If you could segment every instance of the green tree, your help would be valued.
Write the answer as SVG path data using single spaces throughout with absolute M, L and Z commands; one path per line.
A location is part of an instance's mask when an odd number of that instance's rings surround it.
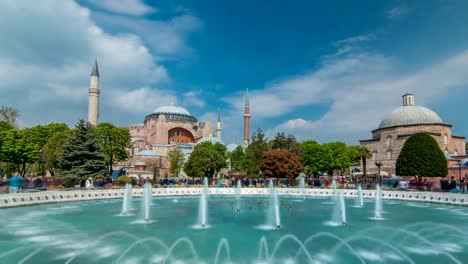
M 179 149 L 175 148 L 168 152 L 169 163 L 170 171 L 176 175 L 177 177 L 179 176 L 179 172 L 182 170 L 184 161 L 184 156 L 182 152 Z
M 233 171 L 243 171 L 244 169 L 244 165 L 246 157 L 244 150 L 241 146 L 239 146 L 227 155 L 229 155 L 230 164 Z
M 92 126 L 81 119 L 76 126 L 73 134 L 65 142 L 62 155 L 59 160 L 59 170 L 56 172 L 61 176 L 68 178 L 73 178 L 84 179 L 88 177 L 103 176 L 108 174 L 102 151 L 98 143 L 92 130 Z
M 102 151 L 104 158 L 105 162 L 109 169 L 109 172 L 112 173 L 113 167 L 114 163 L 128 159 L 129 155 L 126 149 L 130 143 L 130 134 L 127 128 L 120 128 L 113 125 L 109 123 L 100 123 L 94 127 L 94 131 L 96 139 Z
M 348 148 L 346 144 L 342 142 L 329 142 L 331 143 L 326 143 L 322 145 L 322 149 L 324 157 L 324 164 L 323 171 L 326 171 L 329 175 L 333 175 L 335 171 L 343 172 L 347 167 L 348 169 L 351 162 L 351 158 L 348 152 Z
M 322 169 L 324 167 L 322 153 L 322 148 L 320 144 L 316 141 L 312 140 L 308 140 L 310 141 L 305 141 L 301 143 L 301 148 L 303 152 L 302 156 L 301 157 L 301 162 L 304 167 L 304 171 L 309 174 L 313 173 L 311 174 L 317 175 Z
M 19 115 L 19 113 L 17 109 L 12 107 L 2 106 L 0 108 L 0 121 L 3 121 L 11 125 L 12 126 L 14 126 L 17 119 Z
M 433 137 L 426 133 L 415 133 L 405 143 L 397 160 L 396 167 L 396 174 L 403 176 L 446 177 L 448 173 L 448 166 L 446 157 Z
M 210 142 L 203 142 L 195 146 L 187 161 L 184 165 L 184 170 L 186 174 L 192 177 L 205 177 L 212 178 L 215 173 L 220 171 L 223 168 L 227 167 L 227 160 L 226 150 L 225 146 L 219 143 L 213 144 Z
M 277 135 L 268 143 L 269 147 L 269 149 L 285 149 L 295 154 L 301 156 L 302 152 L 300 145 L 297 141 L 294 135 L 287 135 L 287 137 L 285 133 L 277 133 Z
M 5 121 L 0 121 L 0 133 L 4 131 L 10 130 L 15 128 L 9 123 Z
M 252 137 L 251 142 L 245 151 L 246 158 L 245 159 L 245 170 L 248 176 L 253 177 L 259 177 L 261 172 L 261 164 L 263 153 L 268 150 L 267 139 L 261 129 L 257 129 L 256 133 Z
M 289 181 L 297 177 L 302 170 L 302 165 L 300 162 L 299 156 L 284 149 L 275 149 L 264 152 L 262 159 L 261 168 L 264 176 L 266 177 L 287 178 Z
M 31 128 L 21 129 L 23 130 L 12 129 L 1 132 L 2 135 L 0 145 L 0 160 L 12 163 L 19 174 L 24 176 L 30 168 L 41 156 L 42 148 L 54 134 L 69 129 L 65 124 L 52 123 L 47 125 L 39 125 Z
M 45 145 L 42 150 L 42 160 L 44 163 L 44 169 L 49 171 L 50 175 L 55 177 L 55 172 L 59 165 L 59 159 L 62 155 L 65 142 L 66 142 L 71 135 L 73 135 L 73 130 L 65 130 L 65 131 L 57 133 L 49 139 L 49 140 Z

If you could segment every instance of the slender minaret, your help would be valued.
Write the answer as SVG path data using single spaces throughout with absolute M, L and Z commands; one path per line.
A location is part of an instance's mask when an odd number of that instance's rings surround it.
M 100 92 L 99 85 L 99 72 L 97 62 L 97 60 L 95 60 L 91 74 L 90 80 L 89 97 L 88 119 L 88 122 L 93 125 L 97 125 L 99 116 L 99 96 Z
M 248 147 L 249 143 L 250 129 L 250 115 L 249 96 L 248 90 L 247 88 L 245 99 L 244 119 L 244 146 L 245 148 Z
M 217 130 L 217 138 L 221 140 L 221 133 L 222 129 L 221 126 L 220 111 L 218 107 L 218 112 L 217 127 L 216 132 Z

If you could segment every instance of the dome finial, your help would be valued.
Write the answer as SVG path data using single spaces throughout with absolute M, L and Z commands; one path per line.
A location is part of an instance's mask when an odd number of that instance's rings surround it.
M 175 104 L 174 99 L 171 99 L 170 104 L 170 106 L 174 106 Z
M 403 106 L 414 106 L 414 95 L 410 93 L 407 93 L 403 95 Z

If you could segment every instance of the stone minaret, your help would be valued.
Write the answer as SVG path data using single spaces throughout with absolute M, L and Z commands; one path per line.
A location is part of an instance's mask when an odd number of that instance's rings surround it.
M 99 112 L 99 96 L 100 92 L 99 85 L 99 73 L 98 69 L 97 60 L 95 60 L 91 74 L 90 80 L 89 97 L 88 119 L 88 122 L 93 125 L 97 125 L 98 124 Z
M 244 145 L 245 149 L 249 144 L 250 128 L 250 114 L 249 97 L 248 90 L 247 88 L 245 99 L 244 119 Z
M 403 106 L 414 106 L 415 101 L 414 99 L 414 95 L 409 93 L 407 93 L 403 95 Z
M 217 126 L 217 130 L 216 128 L 217 134 L 217 138 L 221 140 L 221 130 L 222 132 L 221 123 L 220 115 L 220 111 L 218 108 L 218 113 Z

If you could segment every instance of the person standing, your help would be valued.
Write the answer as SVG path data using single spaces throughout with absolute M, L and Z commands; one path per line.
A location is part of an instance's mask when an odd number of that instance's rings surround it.
M 17 193 L 20 186 L 21 186 L 22 178 L 18 176 L 14 175 L 14 176 L 10 178 L 9 183 L 9 193 Z

